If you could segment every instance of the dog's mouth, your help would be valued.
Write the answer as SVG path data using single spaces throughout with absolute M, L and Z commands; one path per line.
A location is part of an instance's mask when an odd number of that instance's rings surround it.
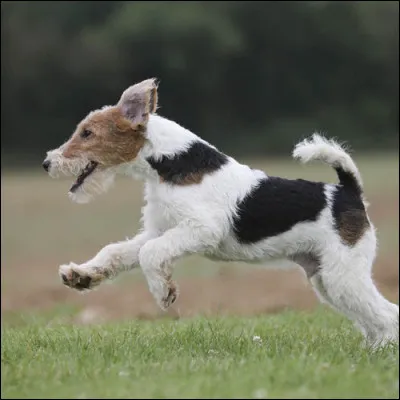
M 76 192 L 79 187 L 81 187 L 85 180 L 94 172 L 98 165 L 98 163 L 94 161 L 90 161 L 85 167 L 80 174 L 72 186 L 71 185 L 70 192 L 72 193 Z

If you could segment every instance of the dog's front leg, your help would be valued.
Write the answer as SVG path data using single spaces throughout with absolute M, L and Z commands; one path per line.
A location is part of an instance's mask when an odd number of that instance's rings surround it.
M 172 279 L 172 264 L 174 260 L 186 254 L 192 254 L 201 251 L 207 246 L 212 245 L 214 236 L 209 227 L 194 227 L 187 223 L 182 223 L 177 226 L 167 231 L 161 236 L 150 240 L 140 249 L 139 256 L 139 263 L 146 277 L 150 291 L 161 309 L 166 310 L 176 299 L 178 294 L 177 285 Z
M 145 231 L 132 238 L 134 239 L 110 244 L 101 249 L 95 257 L 88 261 L 80 265 L 73 263 L 61 265 L 59 269 L 60 276 L 64 284 L 69 287 L 81 291 L 91 289 L 107 279 L 111 279 L 115 277 L 121 272 L 129 270 L 139 266 L 138 261 L 139 252 L 142 246 L 149 240 L 157 236 L 156 234 Z

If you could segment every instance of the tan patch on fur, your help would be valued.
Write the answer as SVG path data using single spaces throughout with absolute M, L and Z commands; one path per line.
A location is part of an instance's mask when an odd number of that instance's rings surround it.
M 204 177 L 207 172 L 201 173 L 203 172 L 195 172 L 197 173 L 192 173 L 184 176 L 178 179 L 175 179 L 172 183 L 175 185 L 186 186 L 194 184 L 200 184 L 202 181 Z M 159 175 L 159 179 L 161 183 L 168 183 L 168 182 L 163 176 Z
M 344 212 L 340 214 L 339 227 L 339 234 L 343 241 L 350 246 L 354 246 L 363 235 L 369 226 L 369 222 L 365 211 L 363 210 L 354 209 Z
M 184 186 L 189 185 L 196 184 L 200 184 L 202 181 L 205 174 L 206 173 L 197 172 L 195 173 L 191 173 L 185 176 L 181 179 L 176 182 L 176 184 Z
M 78 126 L 76 130 L 70 139 L 66 144 L 63 153 L 64 157 L 69 158 L 84 156 L 93 161 L 97 162 L 103 166 L 109 166 L 116 165 L 134 160 L 140 150 L 143 146 L 146 140 L 144 134 L 146 128 L 144 124 L 132 124 L 128 119 L 124 118 L 119 108 L 115 106 L 93 112 L 86 117 Z M 87 138 L 82 138 L 81 133 L 86 130 L 93 133 Z

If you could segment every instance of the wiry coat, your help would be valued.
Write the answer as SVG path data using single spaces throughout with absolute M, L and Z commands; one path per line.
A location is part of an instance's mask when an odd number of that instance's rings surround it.
M 149 288 L 160 307 L 165 309 L 177 299 L 177 287 L 172 278 L 172 265 L 176 259 L 188 254 L 199 253 L 211 259 L 262 263 L 272 259 L 289 259 L 303 267 L 320 299 L 353 320 L 372 344 L 376 345 L 398 340 L 398 306 L 389 302 L 378 292 L 371 278 L 371 270 L 376 252 L 375 230 L 367 215 L 360 174 L 351 157 L 339 144 L 315 134 L 295 147 L 293 156 L 303 162 L 318 160 L 331 166 L 337 171 L 339 184 L 286 179 L 268 176 L 265 172 L 253 169 L 222 153 L 212 145 L 178 124 L 155 114 L 157 106 L 157 86 L 155 80 L 146 80 L 127 89 L 116 106 L 107 107 L 89 114 L 78 126 L 71 138 L 59 148 L 48 153 L 44 166 L 52 176 L 60 172 L 79 176 L 69 193 L 75 201 L 88 201 L 94 193 L 106 190 L 118 172 L 145 180 L 145 205 L 142 211 L 142 230 L 133 239 L 108 245 L 92 259 L 81 265 L 71 264 L 60 266 L 60 275 L 67 286 L 80 290 L 89 289 L 125 270 L 140 266 L 146 276 Z

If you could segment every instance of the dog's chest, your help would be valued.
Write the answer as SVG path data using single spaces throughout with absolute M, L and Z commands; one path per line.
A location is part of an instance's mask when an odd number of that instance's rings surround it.
M 153 205 L 154 213 L 153 215 L 156 221 L 158 227 L 163 231 L 170 229 L 179 224 L 184 218 L 184 217 L 174 205 L 173 203 L 164 201 L 159 201 Z
M 191 216 L 188 215 L 190 211 L 185 201 L 178 196 L 171 196 L 171 193 L 165 193 L 162 188 L 150 188 L 147 189 L 145 199 L 147 203 L 146 208 L 145 218 L 150 218 L 152 222 L 152 225 L 156 225 L 161 232 L 172 228 Z

